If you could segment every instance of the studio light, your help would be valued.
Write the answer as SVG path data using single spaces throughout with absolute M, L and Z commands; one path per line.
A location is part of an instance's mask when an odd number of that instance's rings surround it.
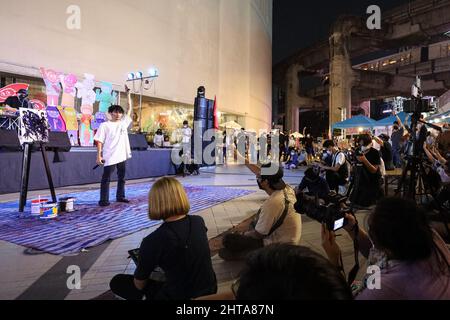
M 133 73 L 129 73 L 128 75 L 128 79 L 131 80 L 133 80 L 135 78 L 135 74 Z
M 135 73 L 137 79 L 142 79 L 143 77 L 143 72 L 139 71 L 137 73 L 136 71 L 136 75 Z
M 155 77 L 159 76 L 159 72 L 158 68 L 157 68 L 153 66 L 149 69 L 149 71 L 148 72 L 150 77 Z

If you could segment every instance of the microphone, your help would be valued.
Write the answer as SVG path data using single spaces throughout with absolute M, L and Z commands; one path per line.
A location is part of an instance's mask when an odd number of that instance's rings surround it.
M 93 170 L 96 170 L 100 165 L 97 164 L 97 165 L 93 167 Z M 106 163 L 104 162 L 106 161 L 102 160 L 102 164 Z

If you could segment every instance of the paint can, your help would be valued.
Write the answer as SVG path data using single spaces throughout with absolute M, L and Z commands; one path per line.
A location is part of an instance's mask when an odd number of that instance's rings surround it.
M 69 198 L 61 198 L 59 204 L 59 211 L 62 212 L 74 212 L 75 210 L 75 198 L 71 197 L 67 197 Z
M 57 217 L 58 215 L 58 204 L 56 203 L 48 202 L 42 205 L 42 215 L 39 217 L 42 219 L 52 219 Z
M 31 207 L 31 216 L 40 216 L 42 213 L 42 206 L 49 201 L 46 199 L 37 198 L 39 199 L 32 200 Z

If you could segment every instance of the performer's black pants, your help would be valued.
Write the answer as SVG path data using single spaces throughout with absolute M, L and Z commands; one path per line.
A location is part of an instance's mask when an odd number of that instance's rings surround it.
M 116 166 L 118 171 L 118 181 L 116 197 L 117 201 L 125 198 L 125 183 L 126 165 L 125 161 L 115 165 L 104 167 L 104 170 L 101 183 L 101 193 L 100 202 L 109 202 L 109 190 L 111 174 L 114 173 Z
M 165 283 L 156 281 L 149 279 L 146 288 L 142 291 L 137 289 L 134 283 L 134 276 L 132 275 L 119 274 L 114 277 L 110 282 L 110 288 L 113 293 L 118 296 L 124 299 L 129 300 L 142 300 L 145 295 L 148 300 L 154 298 L 163 285 Z

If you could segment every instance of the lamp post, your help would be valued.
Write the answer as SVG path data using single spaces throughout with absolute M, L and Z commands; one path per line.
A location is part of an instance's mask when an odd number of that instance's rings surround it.
M 142 107 L 143 93 L 144 89 L 149 90 L 153 84 L 154 79 L 158 78 L 159 76 L 159 71 L 157 68 L 153 67 L 149 70 L 149 75 L 144 77 L 143 72 L 139 71 L 134 73 L 129 73 L 127 82 L 133 82 L 133 89 L 134 93 L 139 93 L 140 97 L 139 102 L 139 133 L 142 133 Z M 135 86 L 135 81 L 140 81 L 140 83 L 138 91 L 136 91 Z M 150 85 L 149 87 L 145 88 L 144 85 Z

